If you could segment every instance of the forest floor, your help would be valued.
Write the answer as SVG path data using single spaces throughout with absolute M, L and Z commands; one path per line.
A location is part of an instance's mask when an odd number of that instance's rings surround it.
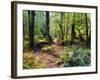
M 63 67 L 64 64 L 62 63 L 57 64 L 59 63 L 57 62 L 59 58 L 59 55 L 63 53 L 64 52 L 64 48 L 65 47 L 61 46 L 55 44 L 50 45 L 53 47 L 53 51 L 49 53 L 44 52 L 40 50 L 40 51 L 35 52 L 31 52 L 34 57 L 38 58 L 38 59 L 40 63 L 40 64 L 45 65 L 46 68 L 54 68 Z
M 24 52 L 23 59 L 23 69 L 33 69 L 48 68 L 59 68 L 73 66 L 84 66 L 88 65 L 86 66 L 90 65 L 91 60 L 90 59 L 91 55 L 90 54 L 90 48 L 88 48 L 84 46 L 83 45 L 82 47 L 83 43 L 80 44 L 80 46 L 75 46 L 73 45 L 72 47 L 68 46 L 64 46 L 57 44 L 53 43 L 53 44 L 43 46 L 42 48 L 39 48 L 36 50 Z M 73 51 L 74 49 L 74 53 Z

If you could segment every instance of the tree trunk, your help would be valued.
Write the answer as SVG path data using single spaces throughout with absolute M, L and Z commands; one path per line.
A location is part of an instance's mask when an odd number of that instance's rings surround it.
M 86 25 L 86 46 L 88 47 L 89 46 L 88 35 L 88 23 L 87 14 L 85 13 Z
M 80 14 L 81 18 L 80 22 L 82 25 L 82 20 L 83 22 L 82 17 L 82 13 Z
M 67 42 L 67 37 L 69 29 L 68 26 L 69 28 L 69 16 L 70 16 L 68 12 L 67 15 L 68 16 L 67 19 L 66 31 L 65 36 L 66 34 L 66 40 Z
M 63 22 L 63 18 L 64 14 L 65 13 L 61 12 L 61 22 L 59 24 L 60 29 L 61 33 L 61 39 L 62 41 L 64 37 L 63 28 L 63 24 L 62 26 Z
M 48 41 L 52 41 L 52 38 L 50 34 L 49 23 L 50 23 L 49 20 L 49 13 L 50 12 L 46 11 L 46 39 L 47 37 Z
M 29 21 L 29 44 L 30 50 L 34 49 L 34 25 L 35 13 L 34 11 L 28 11 Z
M 49 13 L 50 12 L 46 11 L 46 32 L 49 33 Z
M 88 40 L 89 44 L 88 42 L 90 48 L 91 46 L 91 30 L 89 34 Z
M 75 36 L 76 36 L 75 29 L 75 12 L 73 16 L 73 21 L 71 33 L 71 46 L 74 42 Z
M 80 42 L 83 42 L 84 40 L 84 38 L 82 36 L 81 29 L 80 28 L 78 29 Z M 80 13 L 80 27 L 82 27 L 82 22 L 83 24 L 82 19 L 82 13 Z

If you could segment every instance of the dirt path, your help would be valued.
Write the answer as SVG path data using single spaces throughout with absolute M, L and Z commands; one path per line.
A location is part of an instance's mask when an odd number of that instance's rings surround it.
M 48 53 L 40 52 L 42 51 L 37 52 L 36 51 L 33 55 L 39 58 L 41 64 L 46 65 L 47 68 L 54 68 L 63 66 L 63 64 L 57 64 L 58 58 L 58 57 L 53 56 L 56 55 L 60 56 L 59 55 L 64 51 L 63 47 L 53 44 L 52 46 L 54 47 L 54 52 L 53 50 L 52 54 L 55 54 L 53 55 L 50 54 L 52 53 Z

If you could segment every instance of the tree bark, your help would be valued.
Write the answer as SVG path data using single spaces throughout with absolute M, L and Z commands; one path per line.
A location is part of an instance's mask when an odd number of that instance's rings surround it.
M 66 37 L 66 41 L 67 41 L 67 37 L 69 29 L 68 26 L 69 28 L 69 16 L 70 16 L 68 12 L 67 15 L 68 16 L 67 19 L 66 31 L 66 35 L 65 33 Z
M 46 11 L 46 37 L 48 40 L 48 41 L 52 42 L 52 38 L 50 34 L 50 30 L 49 25 L 50 21 L 49 23 L 49 13 L 50 12 Z
M 75 29 L 75 14 L 74 12 L 73 19 L 72 27 L 71 34 L 71 46 L 74 42 L 75 36 L 76 36 Z
M 34 49 L 34 25 L 35 13 L 34 11 L 28 11 L 29 21 L 29 46 L 30 50 Z
M 46 30 L 48 34 L 49 32 L 49 13 L 50 12 L 46 11 Z
M 82 13 L 80 15 L 81 17 L 81 21 L 80 19 L 81 26 L 83 21 L 82 18 Z
M 87 13 L 85 13 L 86 25 L 86 46 L 88 47 L 89 46 L 88 35 L 88 24 Z
M 88 40 L 89 44 L 88 42 L 89 47 L 91 47 L 91 30 L 89 34 Z
M 61 37 L 62 41 L 64 37 L 63 28 L 63 24 L 62 26 L 63 22 L 63 18 L 64 14 L 65 13 L 61 12 L 61 22 L 59 26 L 61 31 Z
M 80 42 L 83 42 L 84 40 L 84 38 L 82 36 L 81 29 L 80 28 L 78 29 Z M 83 23 L 82 20 L 82 13 L 80 13 L 80 26 L 81 28 Z

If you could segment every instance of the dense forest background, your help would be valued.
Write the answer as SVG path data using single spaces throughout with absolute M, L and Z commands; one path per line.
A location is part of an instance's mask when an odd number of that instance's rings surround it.
M 90 50 L 91 42 L 91 14 L 89 13 L 85 13 L 67 12 L 57 12 L 41 11 L 37 11 L 23 10 L 23 51 L 24 55 L 23 60 L 23 67 L 24 69 L 39 68 L 48 68 L 61 67 L 65 67 L 84 66 L 90 66 L 91 64 L 91 54 Z

